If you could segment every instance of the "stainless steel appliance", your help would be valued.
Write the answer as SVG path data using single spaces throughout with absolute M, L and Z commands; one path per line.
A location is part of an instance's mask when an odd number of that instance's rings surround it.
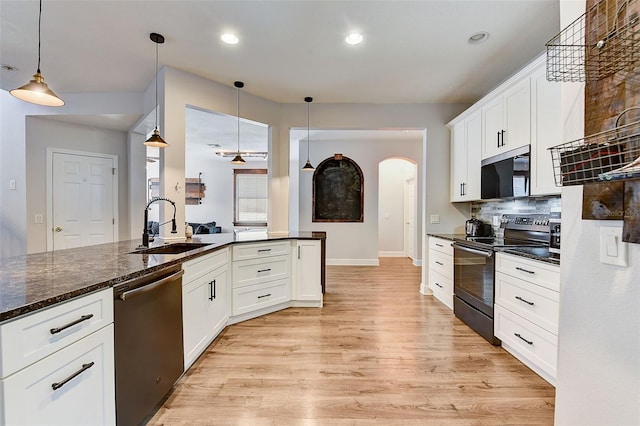
M 529 145 L 509 151 L 481 161 L 481 199 L 491 199 L 524 197 L 529 195 L 530 183 L 530 146 Z
M 527 247 L 542 247 L 546 249 L 549 239 L 549 224 L 547 215 L 502 215 L 501 227 L 504 231 L 502 237 L 470 237 L 455 239 L 453 244 L 454 252 L 454 314 L 488 341 L 494 345 L 500 345 L 500 340 L 493 335 L 495 267 L 495 251 L 506 248 Z
M 559 214 L 554 216 L 552 213 L 552 217 L 549 218 L 549 228 L 550 234 L 549 247 L 549 251 L 558 255 L 560 255 L 561 237 L 561 219 Z
M 487 237 L 492 235 L 492 229 L 491 225 L 480 220 L 476 218 L 471 219 L 467 220 L 465 226 L 466 236 L 479 237 Z
M 114 320 L 116 395 L 116 417 L 118 425 L 137 425 L 143 421 L 170 390 L 183 371 L 182 296 L 182 271 L 180 265 L 162 270 L 152 274 L 114 286 Z

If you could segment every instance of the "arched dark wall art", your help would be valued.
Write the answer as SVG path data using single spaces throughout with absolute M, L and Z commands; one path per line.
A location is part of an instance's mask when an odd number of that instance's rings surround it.
M 332 157 L 326 159 L 319 164 L 313 175 L 313 193 L 312 222 L 363 222 L 364 190 L 364 180 L 362 171 L 356 162 L 341 154 L 337 154 Z

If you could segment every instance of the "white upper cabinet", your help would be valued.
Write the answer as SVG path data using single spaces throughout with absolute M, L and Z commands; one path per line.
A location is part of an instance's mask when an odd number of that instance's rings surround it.
M 482 135 L 482 130 L 481 111 L 478 109 L 451 127 L 451 187 L 450 198 L 452 202 L 471 201 L 480 199 L 480 158 Z
M 554 173 L 551 154 L 548 148 L 562 143 L 561 90 L 562 83 L 546 81 L 546 62 L 542 61 L 531 76 L 531 92 L 532 96 L 531 103 L 532 141 L 531 164 L 531 195 L 543 195 L 560 194 L 561 188 L 555 185 Z
M 531 143 L 531 96 L 530 79 L 526 77 L 511 84 L 504 91 L 487 101 L 482 108 L 482 118 L 484 129 L 484 135 L 482 147 L 482 160 L 495 155 L 527 145 Z

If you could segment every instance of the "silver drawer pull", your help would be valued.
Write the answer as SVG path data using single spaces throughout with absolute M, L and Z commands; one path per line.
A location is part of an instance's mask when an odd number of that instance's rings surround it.
M 267 272 L 271 271 L 271 268 L 267 268 L 267 269 L 258 270 L 257 273 Z
M 528 340 L 524 338 L 518 333 L 514 333 L 514 335 L 525 342 L 529 345 L 533 345 L 533 342 Z
M 94 315 L 92 314 L 87 314 L 89 315 L 84 315 L 79 318 L 79 319 L 69 323 L 63 326 L 55 328 L 51 328 L 50 331 L 51 334 L 56 334 L 61 332 L 66 329 L 71 327 L 84 321 L 91 319 Z
M 515 296 L 515 299 L 519 300 L 531 306 L 535 305 L 534 304 L 534 302 L 531 302 L 524 299 L 519 296 Z
M 260 249 L 259 248 L 258 253 L 265 252 L 269 252 L 272 250 L 270 249 Z
M 51 386 L 54 391 L 62 387 L 71 380 L 90 368 L 96 363 L 94 362 L 90 362 L 90 363 L 82 365 L 82 368 L 65 379 L 63 381 L 54 383 Z
M 442 288 L 444 287 L 440 284 L 436 282 L 437 283 L 433 283 L 440 288 Z
M 525 272 L 529 274 L 535 274 L 535 271 L 531 271 L 520 267 L 516 267 L 515 269 L 520 271 Z
M 271 294 L 267 294 L 263 295 L 256 297 L 259 299 L 271 296 Z
M 439 265 L 443 266 L 445 265 L 441 262 L 437 261 L 434 262 Z
M 443 248 L 444 246 L 440 244 L 436 243 L 435 245 L 438 247 L 439 247 Z

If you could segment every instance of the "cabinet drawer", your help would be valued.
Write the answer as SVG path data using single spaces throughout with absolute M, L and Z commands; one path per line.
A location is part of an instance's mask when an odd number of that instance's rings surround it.
M 450 309 L 453 309 L 453 283 L 452 279 L 445 276 L 433 270 L 429 270 L 429 287 L 433 292 L 434 296 L 443 303 Z
M 233 263 L 233 287 L 235 288 L 290 277 L 291 271 L 290 260 L 290 256 L 283 256 L 273 257 L 266 259 L 259 259 L 236 262 Z
M 505 309 L 496 304 L 494 312 L 495 316 L 494 333 L 505 344 L 517 351 L 522 357 L 517 356 L 520 360 L 526 364 L 533 364 L 533 369 L 539 368 L 554 379 L 556 378 L 558 341 L 557 336 Z
M 291 249 L 291 242 L 287 240 L 286 241 L 255 244 L 243 244 L 232 246 L 233 254 L 233 261 L 252 259 L 257 259 L 267 257 L 289 254 Z
M 289 278 L 279 280 L 233 289 L 233 315 L 239 315 L 289 301 L 291 298 L 291 286 Z
M 113 290 L 109 288 L 74 299 L 17 319 L 0 325 L 0 378 L 3 378 L 88 335 L 113 322 Z
M 448 255 L 453 256 L 453 252 L 452 241 L 447 240 L 435 237 L 429 237 L 429 249 L 441 252 Z
M 183 279 L 183 283 L 187 283 L 199 277 L 208 272 L 228 263 L 229 257 L 229 251 L 227 247 L 218 251 L 205 255 L 184 263 L 183 266 L 184 272 Z
M 559 303 L 559 293 L 526 281 L 520 280 L 500 272 L 496 273 L 495 300 L 497 304 L 517 314 L 552 333 L 557 335 L 558 329 Z
M 452 257 L 437 251 L 431 250 L 429 252 L 429 269 L 435 271 L 448 278 L 453 280 L 453 259 Z
M 13 425 L 115 425 L 115 403 L 113 325 L 111 324 L 20 371 L 0 381 L 0 394 L 4 399 L 4 419 L 0 409 L 0 424 Z M 53 389 L 52 384 L 60 387 Z
M 518 256 L 501 253 L 497 253 L 496 258 L 496 263 L 495 268 L 496 272 L 501 272 L 517 278 L 522 279 L 552 290 L 559 292 L 560 280 L 560 267 L 546 263 L 528 259 Z

